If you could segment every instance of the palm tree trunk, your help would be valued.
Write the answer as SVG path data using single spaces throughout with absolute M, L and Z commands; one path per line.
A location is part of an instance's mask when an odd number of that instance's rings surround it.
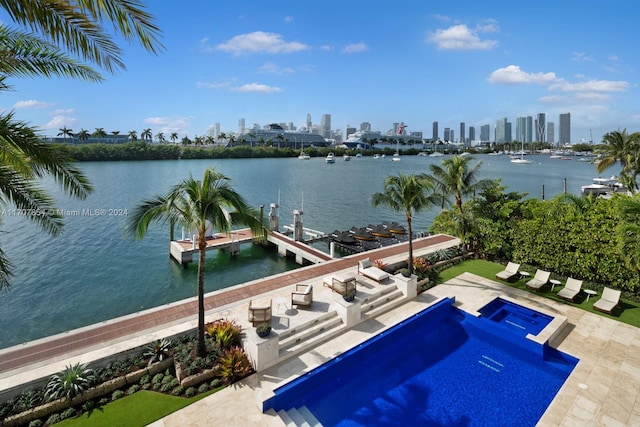
M 407 219 L 409 238 L 409 246 L 408 263 L 408 267 L 410 275 L 413 274 L 413 257 L 412 238 L 413 240 L 412 233 L 412 217 L 409 215 L 407 215 Z
M 197 284 L 198 288 L 198 331 L 197 352 L 200 357 L 204 357 L 206 355 L 205 334 L 205 327 L 204 316 L 205 312 L 204 301 L 204 279 L 205 275 L 204 273 L 206 257 L 206 247 L 207 245 L 204 230 L 198 232 L 198 247 L 199 251 L 198 272 Z

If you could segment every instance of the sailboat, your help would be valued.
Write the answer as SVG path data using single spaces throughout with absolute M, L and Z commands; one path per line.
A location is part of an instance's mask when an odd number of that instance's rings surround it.
M 533 161 L 526 159 L 524 159 L 524 141 L 522 144 L 522 148 L 520 152 L 520 158 L 514 157 L 510 159 L 511 163 L 518 164 L 531 164 L 534 162 Z
M 303 160 L 308 160 L 310 159 L 310 155 L 304 152 L 304 150 L 302 149 L 298 157 L 298 159 Z

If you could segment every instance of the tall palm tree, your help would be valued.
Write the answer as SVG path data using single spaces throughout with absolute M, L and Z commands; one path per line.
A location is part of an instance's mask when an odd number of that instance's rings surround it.
M 490 184 L 491 181 L 487 179 L 478 179 L 479 170 L 483 161 L 479 161 L 471 167 L 470 163 L 473 158 L 469 156 L 461 156 L 455 155 L 442 161 L 442 166 L 434 164 L 430 165 L 431 174 L 428 178 L 433 184 L 438 192 L 443 196 L 443 200 L 453 195 L 455 202 L 455 206 L 461 215 L 463 212 L 463 197 L 474 193 Z
M 137 141 L 138 137 L 137 136 L 137 131 L 135 130 L 131 130 L 133 131 L 129 131 L 128 135 L 128 139 L 131 141 Z
M 104 128 L 95 128 L 95 131 L 93 132 L 91 136 L 95 138 L 106 138 L 107 136 L 107 134 Z
M 170 135 L 169 139 L 175 144 L 179 137 L 177 132 L 172 132 Z
M 597 161 L 596 166 L 598 173 L 602 172 L 615 164 L 619 161 L 622 167 L 621 172 L 621 182 L 631 191 L 637 190 L 638 186 L 636 178 L 640 171 L 640 132 L 628 134 L 625 129 L 616 131 L 609 132 L 603 136 L 602 144 L 595 147 L 594 152 L 601 155 L 600 160 Z
M 204 337 L 204 286 L 206 251 L 206 230 L 211 227 L 225 233 L 231 231 L 232 226 L 242 224 L 250 226 L 256 236 L 263 229 L 261 219 L 256 211 L 249 206 L 242 196 L 231 187 L 229 178 L 210 168 L 205 170 L 202 181 L 196 180 L 191 176 L 173 187 L 164 195 L 157 195 L 144 201 L 135 209 L 129 221 L 129 231 L 137 238 L 143 238 L 152 222 L 169 222 L 170 226 L 181 225 L 196 230 L 197 245 L 199 253 L 197 287 L 198 291 L 198 354 L 202 356 L 206 353 Z
M 81 141 L 85 141 L 91 136 L 88 130 L 82 129 L 76 134 L 76 137 Z
M 158 142 L 162 143 L 166 142 L 166 139 L 163 133 L 161 132 L 160 132 L 156 134 L 156 138 Z
M 390 208 L 394 211 L 404 213 L 407 223 L 407 228 L 409 239 L 409 243 L 408 266 L 410 273 L 413 273 L 413 244 L 412 221 L 413 215 L 431 207 L 439 205 L 440 196 L 433 191 L 432 181 L 428 180 L 422 175 L 406 175 L 401 173 L 396 176 L 389 176 L 385 179 L 383 192 L 373 194 L 372 201 L 374 206 L 378 206 L 382 205 Z
M 63 128 L 59 129 L 59 134 L 58 132 L 57 136 L 63 136 L 63 139 L 66 143 L 66 138 L 67 136 L 72 137 L 74 136 L 72 129 L 67 128 L 66 126 L 63 126 Z
M 147 128 L 143 130 L 140 135 L 143 140 L 148 141 L 146 140 L 151 141 L 152 139 L 152 130 L 149 128 Z

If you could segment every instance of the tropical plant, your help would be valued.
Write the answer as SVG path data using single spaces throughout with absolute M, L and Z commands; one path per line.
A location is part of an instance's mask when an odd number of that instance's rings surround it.
M 491 181 L 487 179 L 479 179 L 478 176 L 482 161 L 478 161 L 475 165 L 471 166 L 472 157 L 455 155 L 442 161 L 442 166 L 434 164 L 430 165 L 431 175 L 428 176 L 428 180 L 432 182 L 437 192 L 442 195 L 443 202 L 453 195 L 454 199 L 454 204 L 459 212 L 463 214 L 463 197 L 472 194 L 481 189 L 489 185 Z
M 85 141 L 91 136 L 88 130 L 84 129 L 81 129 L 76 135 L 77 139 L 81 141 Z
M 143 354 L 144 357 L 149 357 L 148 366 L 155 362 L 164 360 L 165 358 L 169 356 L 171 347 L 171 341 L 164 339 L 159 339 L 154 342 L 150 344 L 146 347 L 146 350 Z
M 137 141 L 138 137 L 137 135 L 137 131 L 133 130 L 128 132 L 128 139 L 131 141 Z
M 95 378 L 94 371 L 88 368 L 83 364 L 78 363 L 74 365 L 67 365 L 64 370 L 52 376 L 46 386 L 45 393 L 46 398 L 50 400 L 65 397 L 69 399 L 84 392 L 95 383 Z
M 205 325 L 205 333 L 217 343 L 221 349 L 227 349 L 233 346 L 237 346 L 241 345 L 242 327 L 235 322 L 234 320 L 220 319 Z
M 172 132 L 169 137 L 169 138 L 174 144 L 178 139 L 178 133 L 176 132 Z
M 95 130 L 92 134 L 93 137 L 96 138 L 106 138 L 107 134 L 107 132 L 103 129 L 105 128 L 95 128 Z
M 632 198 L 621 198 L 619 202 L 621 221 L 618 227 L 617 231 L 619 238 L 619 248 L 626 265 L 637 273 L 640 273 L 640 194 Z
M 251 374 L 253 371 L 252 367 L 246 354 L 241 347 L 233 347 L 223 353 L 223 355 L 219 358 L 220 368 L 220 376 L 223 384 L 231 384 Z
M 145 141 L 151 141 L 153 136 L 152 130 L 150 128 L 146 128 L 141 132 L 140 137 Z
M 628 134 L 625 129 L 616 131 L 609 132 L 603 136 L 602 144 L 595 147 L 594 152 L 601 156 L 596 163 L 597 170 L 599 174 L 619 161 L 621 165 L 620 180 L 622 184 L 632 191 L 638 189 L 637 176 L 640 172 L 640 132 Z
M 70 129 L 65 126 L 62 127 L 64 128 L 59 129 L 59 134 L 58 132 L 57 136 L 62 136 L 64 141 L 66 141 L 66 137 L 68 136 L 72 138 L 74 135 L 72 129 Z
M 152 222 L 168 222 L 172 230 L 175 225 L 182 225 L 189 229 L 196 230 L 196 242 L 199 254 L 197 283 L 198 295 L 198 342 L 197 349 L 198 355 L 203 356 L 206 352 L 204 318 L 204 283 L 206 259 L 206 230 L 211 227 L 222 232 L 229 232 L 234 225 L 244 224 L 249 226 L 256 235 L 263 230 L 261 219 L 255 209 L 251 208 L 242 196 L 230 186 L 230 178 L 210 168 L 205 170 L 202 181 L 196 180 L 191 176 L 173 187 L 164 195 L 157 195 L 144 201 L 135 209 L 129 221 L 129 231 L 136 238 L 143 238 Z
M 384 187 L 384 191 L 373 195 L 372 199 L 374 206 L 378 206 L 383 205 L 390 208 L 394 211 L 404 213 L 407 223 L 407 228 L 409 239 L 409 249 L 407 262 L 411 274 L 413 270 L 412 262 L 413 256 L 413 240 L 412 223 L 413 215 L 438 204 L 439 197 L 433 190 L 432 182 L 428 180 L 422 175 L 406 175 L 401 173 L 396 176 L 388 176 L 385 180 Z

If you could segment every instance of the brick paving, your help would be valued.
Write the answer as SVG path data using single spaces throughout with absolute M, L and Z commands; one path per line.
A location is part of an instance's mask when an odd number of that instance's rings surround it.
M 197 315 L 197 300 L 188 300 L 137 315 L 119 318 L 107 323 L 72 331 L 65 335 L 17 346 L 0 353 L 0 374 L 22 367 L 93 347 L 106 342 L 191 317 Z M 298 269 L 243 286 L 237 286 L 231 289 L 218 291 L 205 297 L 205 311 L 211 310 L 306 280 L 325 276 L 333 272 L 352 267 L 360 260 L 368 257 L 375 258 L 386 258 L 407 252 L 408 242 L 322 263 L 303 269 Z M 414 249 L 420 249 L 454 240 L 453 236 L 437 235 L 413 241 Z

